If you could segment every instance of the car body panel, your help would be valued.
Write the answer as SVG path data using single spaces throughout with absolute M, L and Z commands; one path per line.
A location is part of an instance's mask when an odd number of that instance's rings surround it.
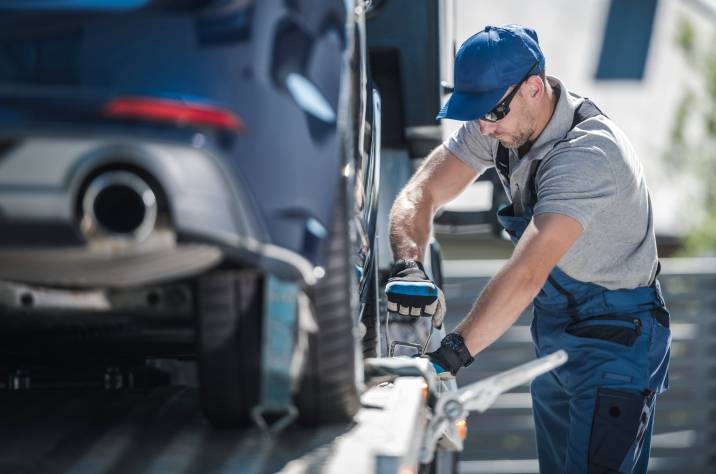
M 348 20 L 345 2 L 267 2 L 230 2 L 229 7 L 203 11 L 159 11 L 106 14 L 96 11 L 28 12 L 3 14 L 0 40 L 6 52 L 0 56 L 0 97 L 0 136 L 13 146 L 0 149 L 0 220 L 8 231 L 0 241 L 5 251 L 17 247 L 81 247 L 87 243 L 79 228 L 78 201 L 89 178 L 103 168 L 136 168 L 156 182 L 164 196 L 176 241 L 217 245 L 227 260 L 261 261 L 268 268 L 283 260 L 307 283 L 311 267 L 322 265 L 325 231 L 329 228 L 338 182 L 346 164 L 345 137 L 368 135 L 368 152 L 354 155 L 357 169 L 365 169 L 356 183 L 359 189 L 372 186 L 375 166 L 370 123 L 366 130 L 365 97 L 370 99 L 364 62 L 365 40 L 353 36 L 365 33 Z M 122 96 L 154 97 L 217 106 L 237 115 L 245 126 L 238 135 L 185 124 L 154 124 L 108 119 L 102 112 L 109 101 Z M 373 203 L 363 213 L 370 241 L 374 232 Z

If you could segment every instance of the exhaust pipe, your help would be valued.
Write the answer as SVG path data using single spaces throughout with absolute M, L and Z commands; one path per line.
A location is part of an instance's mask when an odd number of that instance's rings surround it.
M 88 239 L 106 238 L 129 241 L 140 242 L 149 236 L 155 228 L 157 217 L 157 199 L 151 187 L 141 178 L 135 174 L 127 171 L 109 171 L 98 176 L 92 180 L 88 186 L 82 199 L 82 206 L 83 216 L 80 226 L 82 231 Z

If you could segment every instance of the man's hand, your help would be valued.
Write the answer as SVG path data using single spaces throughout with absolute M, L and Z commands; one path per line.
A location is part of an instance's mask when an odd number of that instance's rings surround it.
M 388 303 L 388 311 L 406 316 L 425 317 L 431 317 L 436 328 L 442 327 L 445 313 L 445 301 L 443 292 L 428 277 L 421 262 L 412 260 L 399 260 L 393 264 L 386 287 L 386 292 Z
M 438 375 L 438 379 L 447 379 L 455 376 L 460 368 L 469 366 L 474 360 L 466 346 L 462 337 L 456 333 L 450 333 L 441 341 L 441 345 L 437 350 L 425 354 L 430 360 Z

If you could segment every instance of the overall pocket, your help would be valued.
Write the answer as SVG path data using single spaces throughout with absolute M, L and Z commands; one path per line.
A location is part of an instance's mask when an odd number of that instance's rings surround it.
M 623 315 L 607 315 L 605 316 L 597 316 L 587 319 L 570 323 L 564 330 L 569 334 L 577 337 L 592 338 L 617 343 L 626 346 L 632 346 L 641 333 L 641 321 L 637 316 Z
M 605 389 L 599 389 L 593 419 L 589 447 L 588 474 L 601 474 L 622 472 L 621 467 L 630 467 L 626 470 L 630 473 L 640 453 L 650 420 L 653 394 L 649 392 L 637 393 Z M 627 461 L 626 456 L 631 452 L 634 456 Z

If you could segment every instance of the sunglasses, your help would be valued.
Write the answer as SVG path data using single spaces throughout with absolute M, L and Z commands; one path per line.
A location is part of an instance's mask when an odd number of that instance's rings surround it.
M 489 122 L 496 122 L 502 119 L 509 114 L 510 110 L 509 105 L 521 86 L 532 74 L 533 69 L 538 63 L 537 61 L 529 70 L 527 73 L 506 97 L 499 102 L 492 110 L 479 119 Z

